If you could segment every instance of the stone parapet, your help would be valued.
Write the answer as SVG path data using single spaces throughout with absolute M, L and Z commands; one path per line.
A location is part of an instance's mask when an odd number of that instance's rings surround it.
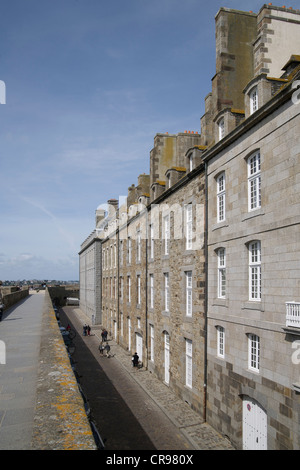
M 42 324 L 42 330 L 40 352 L 40 364 L 37 381 L 37 391 L 32 446 L 33 450 L 96 450 L 96 446 L 75 377 L 72 370 L 65 345 L 59 328 L 48 292 L 46 292 Z

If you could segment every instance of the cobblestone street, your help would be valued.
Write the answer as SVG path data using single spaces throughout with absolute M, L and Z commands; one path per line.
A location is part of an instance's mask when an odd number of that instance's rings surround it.
M 160 450 L 234 450 L 229 441 L 216 432 L 212 427 L 202 421 L 202 418 L 153 375 L 148 370 L 132 368 L 131 363 L 131 356 L 113 340 L 109 341 L 113 357 L 109 358 L 100 356 L 98 348 L 101 338 L 101 326 L 92 327 L 91 336 L 82 337 L 82 327 L 84 323 L 88 323 L 88 319 L 79 308 L 70 306 L 63 309 L 69 320 L 77 331 L 77 335 L 81 336 L 80 340 L 86 345 L 100 366 L 102 378 L 104 373 L 128 407 L 126 411 L 131 420 L 132 429 L 138 429 L 137 424 L 133 422 L 132 413 L 141 427 L 134 436 L 129 437 L 135 439 L 140 438 L 142 433 L 146 433 L 144 437 L 149 449 L 154 448 Z M 118 448 L 116 433 L 119 433 L 119 438 L 124 445 L 128 445 L 124 440 L 124 435 L 130 435 L 130 425 L 123 436 L 121 428 L 121 416 L 119 416 L 119 425 L 115 423 L 113 431 L 108 439 L 106 434 L 109 426 L 109 419 L 107 420 L 103 430 L 101 428 L 102 423 L 98 423 L 102 437 L 107 439 L 106 444 L 108 451 L 111 447 Z M 81 379 L 88 395 L 87 365 L 85 364 L 85 373 Z M 93 403 L 92 396 L 88 397 L 93 414 Z M 100 406 L 103 415 L 103 404 L 100 399 Z M 76 347 L 75 357 L 80 354 Z M 80 371 L 80 360 L 78 366 Z

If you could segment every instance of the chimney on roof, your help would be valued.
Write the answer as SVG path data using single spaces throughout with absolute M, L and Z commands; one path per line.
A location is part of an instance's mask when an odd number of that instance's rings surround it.
M 108 207 L 108 216 L 110 217 L 114 216 L 116 212 L 118 209 L 118 200 L 114 199 L 111 199 L 107 201 Z
M 97 228 L 101 221 L 105 218 L 106 214 L 106 211 L 102 208 L 97 208 L 95 216 L 95 220 L 96 228 Z

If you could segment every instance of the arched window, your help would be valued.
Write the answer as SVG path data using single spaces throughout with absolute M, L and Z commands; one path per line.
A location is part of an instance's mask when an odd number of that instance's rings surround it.
M 259 371 L 260 365 L 260 337 L 254 334 L 250 333 L 246 336 L 248 336 L 248 368 L 257 372 Z
M 221 222 L 225 220 L 225 172 L 222 172 L 217 178 L 217 222 Z
M 216 328 L 217 330 L 217 355 L 222 358 L 226 357 L 225 356 L 225 331 L 224 327 L 218 325 Z
M 250 114 L 253 114 L 258 108 L 258 94 L 257 87 L 254 87 L 250 92 L 249 94 L 250 98 Z
M 192 374 L 193 364 L 192 345 L 192 341 L 188 339 L 185 339 L 186 345 L 186 381 L 185 385 L 190 388 L 192 388 Z
M 260 152 L 258 151 L 252 155 L 247 159 L 248 175 L 248 207 L 249 211 L 257 209 L 261 207 L 261 171 L 260 156 Z
M 260 241 L 256 240 L 249 243 L 249 248 L 248 246 L 249 252 L 249 300 L 257 301 L 261 301 L 261 245 Z
M 169 384 L 170 378 L 170 337 L 167 331 L 164 331 L 164 364 L 165 368 L 164 373 L 164 379 L 166 384 Z
M 219 140 L 223 139 L 225 135 L 225 123 L 224 118 L 221 118 L 218 123 L 219 135 Z
M 225 248 L 220 248 L 217 250 L 218 262 L 218 298 L 225 298 L 226 296 L 226 252 Z

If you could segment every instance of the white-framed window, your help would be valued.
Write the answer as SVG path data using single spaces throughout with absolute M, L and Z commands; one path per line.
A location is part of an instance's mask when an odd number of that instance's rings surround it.
M 139 275 L 137 275 L 137 304 L 140 305 L 141 303 L 141 276 Z
M 107 297 L 108 289 L 108 278 L 105 278 L 104 286 L 103 297 Z
M 261 207 L 261 174 L 260 155 L 259 151 L 249 157 L 247 161 L 248 171 L 248 210 L 251 211 L 257 209 Z
M 257 372 L 259 371 L 260 365 L 260 339 L 257 335 L 253 334 L 248 334 L 248 368 Z
M 113 247 L 111 244 L 110 249 L 110 266 L 113 267 L 113 258 L 114 260 L 113 255 Z
M 226 357 L 225 356 L 225 329 L 221 326 L 217 326 L 217 355 L 222 358 Z
M 186 232 L 186 250 L 191 250 L 192 248 L 193 226 L 192 228 L 192 203 L 185 205 L 185 212 Z
M 249 243 L 249 300 L 257 301 L 261 301 L 261 245 L 260 241 L 253 241 Z
M 140 262 L 141 260 L 141 233 L 140 229 L 137 230 L 136 239 L 136 249 L 137 251 L 136 256 L 137 262 Z
M 217 252 L 218 262 L 218 298 L 225 298 L 226 296 L 226 252 L 225 248 L 219 248 Z
M 192 315 L 192 271 L 187 271 L 185 272 L 186 284 L 186 316 L 191 317 Z
M 217 181 L 217 222 L 221 222 L 225 220 L 225 171 L 218 176 Z
M 154 308 L 154 274 L 150 274 L 150 308 Z
M 123 266 L 123 244 L 124 246 L 122 239 L 120 242 L 119 248 L 119 252 L 120 266 Z
M 258 92 L 257 87 L 254 87 L 251 91 L 249 95 L 250 97 L 250 114 L 253 114 L 258 108 Z
M 131 277 L 129 276 L 127 276 L 127 286 L 128 300 L 129 304 L 131 301 Z
M 164 292 L 165 310 L 167 312 L 169 312 L 169 273 L 164 273 Z
M 225 123 L 224 118 L 221 118 L 218 123 L 219 139 L 220 140 L 224 138 L 225 134 Z
M 120 334 L 123 338 L 124 330 L 124 317 L 122 312 L 120 312 Z
M 117 263 L 117 247 L 115 242 L 114 244 L 114 267 L 116 267 Z
M 164 254 L 167 255 L 169 254 L 170 235 L 170 216 L 169 214 L 165 216 L 163 220 L 164 220 Z
M 150 325 L 150 359 L 153 363 L 154 361 L 154 326 L 152 325 Z
M 192 369 L 193 365 L 192 346 L 192 341 L 188 339 L 186 339 L 186 386 L 190 388 L 192 388 Z
M 191 172 L 193 169 L 193 156 L 191 153 L 188 158 L 189 166 L 189 171 Z
M 117 299 L 117 279 L 115 275 L 114 280 L 114 299 Z
M 154 227 L 152 223 L 150 226 L 150 259 L 154 259 Z
M 123 301 L 124 289 L 124 281 L 122 275 L 120 278 L 120 300 Z
M 128 264 L 131 264 L 132 254 L 132 241 L 130 237 L 128 237 L 127 244 L 127 248 L 128 260 Z
M 102 268 L 104 271 L 105 267 L 105 250 L 103 247 L 102 252 Z
M 131 328 L 132 330 L 131 325 L 131 320 L 128 316 L 128 349 L 130 353 L 131 349 Z
M 164 380 L 167 385 L 169 384 L 170 378 L 170 338 L 169 334 L 165 331 L 164 336 Z
M 171 183 L 170 174 L 168 174 L 167 177 L 167 188 L 169 189 L 171 187 Z

